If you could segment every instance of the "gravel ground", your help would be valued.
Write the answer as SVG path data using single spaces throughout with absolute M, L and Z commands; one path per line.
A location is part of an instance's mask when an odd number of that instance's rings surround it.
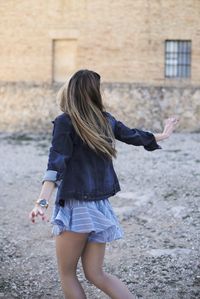
M 127 284 L 129 288 L 138 298 L 151 299 L 186 299 L 200 298 L 200 253 L 199 248 L 200 208 L 200 194 L 199 190 L 200 174 L 200 133 L 186 134 L 174 133 L 170 138 L 159 143 L 164 148 L 150 153 L 141 147 L 131 146 L 117 141 L 118 157 L 114 162 L 122 190 L 110 199 L 114 210 L 118 216 L 125 235 L 124 239 L 117 240 L 107 244 L 104 266 L 105 271 L 114 274 Z M 0 231 L 1 235 L 0 298 L 10 299 L 15 298 L 24 299 L 51 298 L 64 299 L 57 270 L 54 239 L 51 235 L 51 224 L 40 221 L 33 224 L 28 220 L 28 215 L 41 189 L 41 180 L 46 167 L 50 135 L 22 135 L 1 133 L 0 137 L 1 177 L 0 183 L 2 192 L 0 207 L 1 213 Z M 89 299 L 107 299 L 108 297 L 85 279 L 80 261 L 79 261 L 77 273 Z M 49 211 L 49 217 L 52 210 L 54 197 L 53 196 Z

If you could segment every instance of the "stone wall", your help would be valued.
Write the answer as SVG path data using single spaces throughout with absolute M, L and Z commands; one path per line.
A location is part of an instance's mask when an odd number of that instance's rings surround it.
M 163 127 L 163 120 L 168 117 L 175 114 L 180 117 L 180 122 L 177 131 L 194 132 L 200 131 L 200 88 L 196 87 L 163 87 L 142 85 L 127 83 L 102 83 L 102 94 L 106 109 L 112 113 L 115 117 L 123 122 L 128 126 L 132 127 L 136 127 L 159 132 Z M 47 84 L 39 85 L 33 85 L 22 83 L 14 84 L 9 83 L 0 85 L 0 99 L 1 103 L 0 110 L 1 119 L 0 126 L 0 131 L 15 132 L 50 132 L 52 128 L 51 120 L 60 113 L 59 104 L 56 99 L 56 95 L 59 89 L 60 85 L 56 84 L 52 85 Z

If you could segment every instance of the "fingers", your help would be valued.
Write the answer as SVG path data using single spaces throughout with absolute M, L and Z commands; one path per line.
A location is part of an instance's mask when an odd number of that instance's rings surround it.
M 43 221 L 45 221 L 49 222 L 49 218 L 47 217 L 42 209 L 43 208 L 41 208 L 37 207 L 39 208 L 34 208 L 29 214 L 29 219 L 33 222 L 31 223 L 35 223 L 35 218 L 39 215 L 41 216 Z
M 178 117 L 174 116 L 176 117 L 171 117 L 171 121 L 176 124 L 179 120 Z
M 49 222 L 49 218 L 44 214 L 42 217 L 42 220 L 45 221 Z
M 180 118 L 176 116 L 171 116 L 173 117 L 169 117 L 167 120 L 168 122 L 177 123 L 180 119 Z
M 36 216 L 36 211 L 33 209 L 29 214 L 29 219 L 33 222 L 31 223 L 35 223 L 35 218 L 37 215 Z
M 165 121 L 165 126 L 163 132 L 168 138 L 172 133 L 175 127 L 179 120 L 180 119 L 176 116 L 174 116 L 167 118 Z
M 171 117 L 165 120 L 165 129 L 168 130 L 173 129 L 176 124 L 178 123 L 179 119 L 180 118 L 175 117 Z
M 39 214 L 42 216 L 42 220 L 45 221 L 49 222 L 49 217 L 48 219 L 47 215 L 45 215 L 44 211 L 41 209 L 43 208 L 39 209 L 38 210 Z

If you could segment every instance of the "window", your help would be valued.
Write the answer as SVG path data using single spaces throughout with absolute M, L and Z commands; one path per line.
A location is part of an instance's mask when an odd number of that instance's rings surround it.
M 189 40 L 166 40 L 165 43 L 165 77 L 168 78 L 189 78 L 191 75 L 191 41 Z
M 53 42 L 53 82 L 65 82 L 75 69 L 76 67 L 77 46 L 77 39 L 54 39 Z

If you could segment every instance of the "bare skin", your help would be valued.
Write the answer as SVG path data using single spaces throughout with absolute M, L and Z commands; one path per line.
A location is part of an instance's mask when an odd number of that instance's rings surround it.
M 37 204 L 36 203 L 34 207 L 32 210 L 29 214 L 29 218 L 33 224 L 34 222 L 35 224 L 36 217 L 41 216 L 42 220 L 49 222 L 49 219 L 47 215 L 46 214 L 46 208 L 43 208 Z M 49 201 L 55 188 L 55 183 L 50 181 L 45 181 L 42 186 L 41 191 L 38 198 L 44 198 L 48 200 Z
M 57 262 L 63 291 L 66 299 L 86 299 L 86 296 L 82 287 L 76 275 L 76 268 L 80 257 L 86 279 L 92 283 L 113 299 L 119 299 L 123 298 L 130 299 L 137 298 L 132 294 L 131 294 L 126 285 L 115 276 L 103 271 L 103 262 L 105 253 L 106 243 L 87 242 L 87 240 L 89 233 L 79 233 L 68 231 L 66 231 L 55 237 Z M 177 117 L 172 117 L 165 120 L 164 132 L 154 134 L 156 141 L 160 141 L 169 138 L 179 120 Z M 43 208 L 36 204 L 29 214 L 29 218 L 34 224 L 37 216 L 41 217 L 43 221 L 50 221 L 46 214 L 46 208 Z M 54 182 L 46 181 L 45 180 L 38 198 L 45 198 L 49 201 L 55 188 Z
M 78 261 L 81 255 L 85 245 L 87 241 L 88 233 L 77 233 L 69 231 L 66 231 L 55 237 L 56 243 L 56 252 L 58 268 L 61 281 L 62 288 L 66 299 L 86 299 L 86 296 L 82 287 L 76 275 L 76 272 Z
M 113 299 L 119 299 L 123 298 L 130 299 L 136 298 L 128 289 L 126 285 L 117 277 L 109 273 L 104 272 L 103 267 L 104 256 L 105 254 L 106 243 L 88 242 L 85 247 L 82 253 L 81 258 L 83 268 L 86 279 L 89 281 L 106 294 Z
M 119 299 L 123 298 L 130 299 L 135 299 L 135 296 L 132 295 L 124 283 L 115 276 L 104 272 L 102 268 L 104 258 L 106 243 L 87 242 L 88 233 L 78 233 L 67 231 L 55 237 L 56 241 L 56 250 L 58 267 L 61 280 L 61 283 L 64 293 L 66 299 L 86 299 L 86 296 L 82 287 L 76 275 L 76 271 L 78 262 L 81 256 L 82 265 L 84 270 L 85 278 L 89 281 L 102 291 L 113 299 Z
M 164 129 L 162 133 L 158 133 L 154 134 L 156 141 L 160 141 L 170 137 L 170 136 L 175 128 L 175 127 L 177 124 L 179 120 L 179 118 L 177 117 L 171 117 L 167 119 L 164 122 Z

